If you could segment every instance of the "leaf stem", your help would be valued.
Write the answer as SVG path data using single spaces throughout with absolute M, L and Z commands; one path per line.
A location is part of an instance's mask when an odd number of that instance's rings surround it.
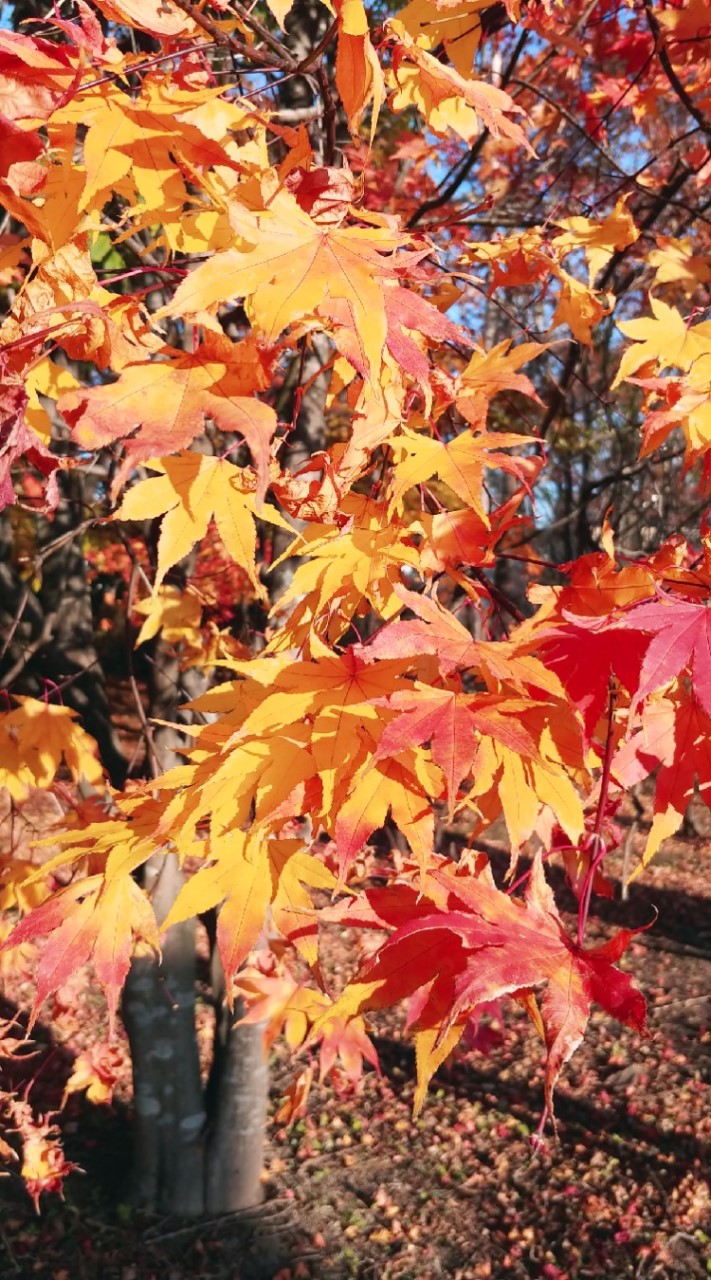
M 614 713 L 617 696 L 617 688 L 611 675 L 608 688 L 608 724 L 602 775 L 594 829 L 588 843 L 590 849 L 595 848 L 596 852 L 592 856 L 579 901 L 577 942 L 579 947 L 583 946 L 585 931 L 589 914 L 594 877 L 608 850 L 602 836 L 602 828 L 607 802 L 611 777 L 613 746 Z

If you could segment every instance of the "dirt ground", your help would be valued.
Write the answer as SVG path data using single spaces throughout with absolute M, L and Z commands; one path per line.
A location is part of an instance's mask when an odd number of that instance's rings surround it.
M 624 962 L 648 997 L 651 1037 L 644 1041 L 595 1011 L 585 1043 L 564 1072 L 557 1096 L 558 1132 L 538 1154 L 530 1146 L 544 1103 L 542 1050 L 524 1017 L 511 1016 L 486 1055 L 470 1051 L 435 1076 L 423 1114 L 413 1121 L 414 1059 L 395 1013 L 374 1024 L 382 1075 L 368 1071 L 357 1096 L 339 1097 L 329 1088 L 314 1088 L 307 1117 L 288 1130 L 271 1125 L 265 1165 L 266 1201 L 259 1211 L 196 1224 L 141 1218 L 129 1208 L 131 1107 L 129 1063 L 111 1106 L 95 1107 L 74 1096 L 60 1117 L 68 1156 L 86 1171 L 68 1176 L 64 1200 L 45 1196 L 38 1217 L 15 1175 L 0 1181 L 0 1277 L 4 1280 L 333 1280 L 496 1280 L 598 1280 L 694 1280 L 711 1275 L 710 1111 L 711 1043 L 711 857 L 707 834 L 671 841 L 626 901 L 603 902 L 591 934 L 603 939 L 618 925 L 648 924 L 657 909 L 658 922 L 634 942 Z M 88 974 L 79 974 L 57 996 L 37 1037 L 41 1053 L 26 1069 L 34 1105 L 43 1112 L 56 1108 L 75 1055 L 105 1029 L 105 1007 Z M 327 966 L 336 979 L 353 968 L 352 938 L 334 929 L 326 942 Z M 32 992 L 27 977 L 5 976 L 2 1014 L 29 1006 Z M 279 1051 L 272 1062 L 274 1108 L 294 1066 Z

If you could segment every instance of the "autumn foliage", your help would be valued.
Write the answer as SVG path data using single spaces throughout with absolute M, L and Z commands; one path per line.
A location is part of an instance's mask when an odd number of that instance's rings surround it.
M 368 1035 L 368 1013 L 402 1001 L 416 1050 L 419 1107 L 432 1076 L 493 1001 L 511 998 L 526 1010 L 546 1058 L 546 1112 L 553 1118 L 555 1082 L 584 1036 L 592 1004 L 642 1032 L 645 1001 L 620 964 L 632 932 L 590 946 L 585 934 L 593 894 L 608 891 L 603 859 L 621 840 L 615 819 L 629 789 L 655 776 L 654 820 L 637 874 L 681 823 L 696 784 L 704 800 L 711 784 L 711 532 L 704 521 L 711 441 L 711 326 L 699 302 L 711 277 L 709 232 L 654 225 L 679 197 L 693 213 L 711 164 L 711 26 L 706 3 L 641 4 L 414 0 L 397 12 L 351 0 L 325 0 L 319 39 L 300 63 L 290 40 L 289 0 L 244 9 L 237 1 L 78 0 L 40 25 L 0 32 L 2 353 L 0 357 L 0 500 L 18 540 L 17 569 L 32 591 L 42 571 L 32 530 L 66 503 L 64 481 L 99 465 L 101 478 L 79 520 L 90 574 L 114 573 L 137 647 L 161 633 L 185 666 L 209 668 L 212 683 L 195 701 L 182 764 L 120 790 L 108 786 L 94 743 L 57 691 L 8 698 L 0 713 L 0 788 L 19 813 L 39 790 L 55 794 L 57 823 L 27 850 L 5 847 L 0 892 L 7 962 L 39 939 L 33 1018 L 70 972 L 90 962 L 115 1024 L 133 953 L 155 952 L 171 925 L 213 909 L 229 999 L 244 998 L 248 1018 L 310 1050 L 321 1073 L 354 1079 L 378 1057 Z M 677 451 L 676 483 L 694 496 L 697 527 L 618 551 L 614 510 L 599 506 L 595 547 L 556 567 L 538 554 L 536 538 L 556 484 L 562 398 L 582 360 L 603 404 L 639 414 L 639 465 Z M 52 1122 L 7 1093 L 4 1119 L 25 1135 L 24 1172 L 31 1195 L 59 1188 L 66 1169 Z M 319 922 L 345 924 L 373 939 L 338 998 L 322 985 Z M 564 141 L 572 155 L 558 205 L 520 226 L 496 214 L 525 182 L 543 198 L 552 179 L 544 164 Z M 190 872 L 167 917 L 157 919 L 139 871 L 157 850 L 174 851 Z M 573 932 L 562 920 L 545 868 L 561 860 L 580 907 Z M 320 395 L 322 445 L 294 462 L 302 404 Z M 481 840 L 502 816 L 511 853 L 507 877 L 495 879 Z M 110 1093 L 110 1045 L 79 1066 L 78 1087 Z M 608 171 L 615 119 L 628 129 L 635 173 Z M 263 609 L 263 634 L 234 633 L 234 595 Z M 517 565 L 528 587 L 525 601 L 510 599 L 496 577 L 503 562 Z M 285 106 L 281 83 L 312 84 L 316 109 Z M 453 860 L 439 838 L 445 822 L 466 832 L 469 846 Z M 305 1067 L 282 1114 L 303 1108 L 314 1066 Z M 601 165 L 596 192 L 574 148 L 587 147 Z M 8 1023 L 0 1053 L 23 1051 Z

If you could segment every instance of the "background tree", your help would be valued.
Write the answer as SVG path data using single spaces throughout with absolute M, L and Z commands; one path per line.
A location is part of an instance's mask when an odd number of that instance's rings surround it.
M 263 1023 L 320 1048 L 321 1069 L 357 1074 L 375 1056 L 362 1016 L 406 997 L 418 1056 L 418 1106 L 430 1078 L 489 1000 L 512 994 L 545 1037 L 548 1114 L 560 1070 L 583 1037 L 591 1001 L 640 1028 L 644 1001 L 616 965 L 632 935 L 623 932 L 603 950 L 585 947 L 586 921 L 626 790 L 658 769 L 657 810 L 644 861 L 680 823 L 696 776 L 705 784 L 710 704 L 705 659 L 708 552 L 705 515 L 711 332 L 702 317 L 711 273 L 704 191 L 711 124 L 705 100 L 711 30 L 698 5 L 411 3 L 397 13 L 359 3 L 259 7 L 83 1 L 0 39 L 5 102 L 0 192 L 7 213 L 0 241 L 4 296 L 0 470 L 5 688 L 31 698 L 7 704 L 1 781 L 13 806 L 51 788 L 63 807 L 53 855 L 6 946 L 50 935 L 38 972 L 35 1012 L 68 970 L 92 959 L 115 1021 L 120 993 L 134 1060 L 139 1202 L 185 1213 L 234 1208 L 257 1199 L 264 1109 Z M 388 935 L 336 1002 L 322 986 L 316 913 Z M 203 1095 L 194 1036 L 196 919 L 209 933 L 216 1020 L 214 1068 Z M 127 761 L 119 748 L 107 684 L 128 681 L 144 731 L 142 756 Z M 559 855 L 580 900 L 577 936 L 565 932 L 542 865 Z M 496 884 L 475 843 L 503 818 L 512 852 L 508 884 Z M 444 820 L 466 822 L 473 847 L 456 865 L 437 852 Z M 9 848 L 1 906 L 15 913 L 29 869 Z M 365 853 L 384 831 L 392 837 L 373 883 Z M 95 739 L 112 788 L 105 784 L 72 707 Z M 304 1108 L 311 1068 L 294 1083 L 291 1109 Z M 8 1095 L 7 1118 L 26 1131 L 29 1113 Z M 537 853 L 532 874 L 514 875 L 521 849 Z M 57 1183 L 56 1171 L 27 1177 L 33 1193 Z

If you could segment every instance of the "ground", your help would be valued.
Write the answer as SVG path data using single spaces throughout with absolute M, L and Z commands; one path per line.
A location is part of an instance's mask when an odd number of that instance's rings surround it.
M 557 1098 L 558 1132 L 538 1154 L 530 1144 L 542 1110 L 542 1049 L 523 1017 L 508 1017 L 501 1042 L 452 1062 L 435 1077 L 422 1116 L 412 1119 L 414 1061 L 396 1013 L 374 1025 L 383 1074 L 368 1073 L 357 1096 L 339 1097 L 330 1088 L 314 1088 L 307 1117 L 288 1130 L 272 1124 L 266 1158 L 266 1204 L 257 1212 L 199 1224 L 140 1218 L 128 1206 L 131 1105 L 128 1062 L 111 1106 L 94 1107 L 75 1095 L 60 1117 L 68 1156 L 86 1171 L 68 1176 L 64 1198 L 44 1196 L 39 1217 L 14 1175 L 0 1182 L 0 1277 L 15 1280 L 321 1280 L 478 1280 L 692 1279 L 711 1275 L 711 1197 L 709 1192 L 711 1039 L 711 884 L 708 837 L 703 835 L 670 841 L 626 902 L 603 902 L 590 936 L 605 937 L 618 925 L 656 924 L 636 939 L 624 961 L 649 1000 L 651 1036 L 647 1041 L 620 1028 L 599 1011 L 594 1012 L 586 1041 L 564 1072 Z M 35 1035 L 41 1052 L 25 1069 L 34 1105 L 43 1112 L 57 1107 L 74 1057 L 105 1029 L 105 1007 L 88 974 L 79 974 L 59 994 Z M 353 966 L 352 938 L 334 929 L 326 942 L 327 965 L 335 982 Z M 26 976 L 6 974 L 2 1014 L 29 1006 L 33 992 Z M 274 1108 L 293 1068 L 284 1052 L 273 1057 Z

